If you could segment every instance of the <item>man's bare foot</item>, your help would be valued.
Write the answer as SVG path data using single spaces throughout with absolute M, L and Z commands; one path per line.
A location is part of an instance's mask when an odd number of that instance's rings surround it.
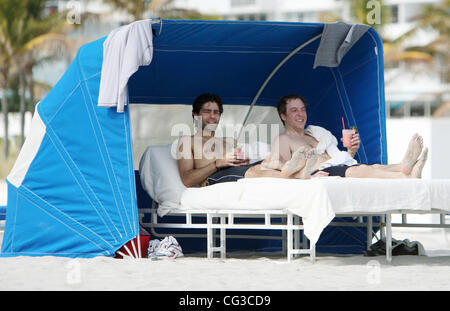
M 283 165 L 282 164 L 278 157 L 276 157 L 272 155 L 270 155 L 270 156 L 263 160 L 263 161 L 261 164 L 261 169 L 264 169 L 277 170 L 281 171 Z
M 423 152 L 421 156 L 417 162 L 415 164 L 412 169 L 410 176 L 412 178 L 421 178 L 422 176 L 422 171 L 426 162 L 428 155 L 428 148 L 424 148 Z
M 419 156 L 422 151 L 423 145 L 423 138 L 417 134 L 414 134 L 412 138 L 409 143 L 407 150 L 403 159 L 401 163 L 401 170 L 403 174 L 409 175 L 411 172 Z
M 303 169 L 302 169 L 294 175 L 294 178 L 303 179 L 310 179 L 311 177 L 311 173 L 314 169 L 314 165 L 315 165 L 319 156 L 315 151 L 315 149 L 311 149 L 307 154 L 307 158 L 306 163 Z
M 288 177 L 298 172 L 302 169 L 303 169 L 306 163 L 307 159 L 311 156 L 311 152 L 310 150 L 305 148 L 306 147 L 301 147 L 295 151 L 292 155 L 291 159 L 284 164 L 281 170 L 281 175 L 284 177 Z

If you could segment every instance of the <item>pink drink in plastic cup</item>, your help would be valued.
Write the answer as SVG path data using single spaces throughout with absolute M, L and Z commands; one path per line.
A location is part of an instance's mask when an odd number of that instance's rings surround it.
M 356 132 L 355 129 L 343 129 L 342 132 L 343 142 L 343 146 L 347 148 L 351 148 L 352 147 L 352 143 L 351 141 L 353 136 Z
M 236 154 L 236 158 L 239 159 L 243 159 L 244 157 L 244 153 L 243 155 L 242 149 L 241 147 L 237 147 L 234 151 Z

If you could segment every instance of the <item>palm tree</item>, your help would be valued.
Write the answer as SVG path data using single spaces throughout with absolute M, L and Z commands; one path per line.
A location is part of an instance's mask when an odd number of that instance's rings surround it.
M 393 39 L 388 39 L 385 33 L 385 27 L 391 18 L 391 12 L 388 6 L 384 5 L 382 0 L 348 0 L 352 17 L 357 23 L 369 25 L 375 29 L 379 33 L 382 38 L 384 49 L 384 60 L 387 65 L 401 61 L 412 62 L 421 61 L 430 62 L 430 55 L 417 49 L 410 49 L 406 50 L 404 47 L 404 41 L 417 31 L 417 29 L 423 27 L 414 28 L 398 37 Z
M 450 43 L 450 0 L 443 0 L 438 4 L 433 4 L 425 5 L 419 15 L 411 20 L 415 22 L 415 26 L 398 38 L 384 43 L 385 57 L 385 63 L 403 62 L 409 65 L 408 68 L 412 73 L 416 72 L 422 75 L 425 69 L 440 74 L 442 83 L 450 83 L 450 59 L 449 55 Z M 413 46 L 406 46 L 405 41 L 411 37 L 418 34 L 419 31 L 430 31 L 436 33 L 436 38 L 425 45 Z M 442 103 L 443 108 L 437 109 L 435 113 L 439 115 L 450 114 L 444 111 L 449 107 L 447 103 Z M 442 100 L 445 92 L 432 94 L 438 100 Z M 395 79 L 395 76 L 391 76 L 391 80 Z M 386 85 L 390 82 L 386 80 Z M 416 64 L 418 66 L 410 66 Z
M 35 82 L 33 76 L 33 70 L 35 66 L 41 62 L 45 61 L 54 57 L 55 55 L 64 54 L 68 57 L 72 57 L 71 53 L 66 53 L 73 50 L 72 43 L 66 35 L 54 33 L 48 33 L 46 34 L 41 34 L 27 42 L 18 50 L 17 57 L 18 64 L 17 65 L 20 84 L 19 85 L 21 92 L 21 103 L 20 107 L 21 117 L 21 146 L 24 141 L 24 115 L 26 110 L 28 110 L 34 113 L 36 104 L 35 99 Z M 26 89 L 28 89 L 29 99 L 29 108 L 27 109 L 25 103 L 25 95 Z
M 64 34 L 64 30 L 72 25 L 67 23 L 65 17 L 67 12 L 55 12 L 48 16 L 45 12 L 45 0 L 29 0 L 25 20 L 26 25 L 23 30 L 23 39 L 18 45 L 18 58 L 24 73 L 28 78 L 28 85 L 30 100 L 30 111 L 34 112 L 34 92 L 33 67 L 42 59 L 46 59 L 49 55 L 53 56 L 65 53 L 72 50 L 72 44 L 68 37 Z M 67 56 L 71 57 L 70 52 Z
M 71 51 L 71 42 L 66 35 L 62 32 L 65 28 L 70 26 L 65 19 L 66 12 L 57 12 L 47 15 L 45 11 L 45 0 L 28 0 L 25 13 L 23 17 L 23 26 L 21 36 L 21 40 L 17 42 L 16 63 L 18 70 L 20 84 L 21 102 L 20 108 L 21 118 L 21 136 L 20 144 L 22 145 L 24 141 L 24 118 L 26 109 L 25 96 L 26 89 L 28 88 L 29 98 L 29 109 L 33 114 L 35 109 L 35 104 L 33 72 L 35 65 L 51 56 L 53 56 Z
M 437 50 L 432 47 L 440 47 L 442 52 L 448 57 L 448 48 L 449 18 L 448 14 L 450 0 L 443 0 L 441 6 L 431 5 L 426 5 L 423 13 L 415 19 L 418 21 L 417 25 L 402 35 L 392 39 L 387 38 L 384 27 L 391 17 L 391 13 L 387 6 L 385 6 L 381 0 L 347 0 L 350 4 L 352 15 L 356 22 L 370 25 L 378 31 L 382 38 L 384 49 L 384 61 L 386 66 L 400 62 L 404 62 L 409 64 L 421 62 L 431 64 L 435 58 Z M 443 36 L 427 46 L 420 46 L 406 47 L 405 41 L 420 30 L 430 27 L 439 31 Z M 380 14 L 379 23 L 373 24 L 368 21 L 371 11 L 374 11 L 373 3 L 380 3 Z M 441 43 L 445 41 L 443 37 L 447 37 L 447 45 Z M 448 69 L 448 61 L 446 66 Z M 385 82 L 388 84 L 389 80 Z
M 351 7 L 353 14 L 353 18 L 359 23 L 368 24 L 376 29 L 380 34 L 382 38 L 384 50 L 384 62 L 386 67 L 400 63 L 406 64 L 408 69 L 411 73 L 417 72 L 423 75 L 423 69 L 429 68 L 436 72 L 436 68 L 441 71 L 442 80 L 447 83 L 450 81 L 449 67 L 450 67 L 449 53 L 450 45 L 449 39 L 450 31 L 450 0 L 442 0 L 439 5 L 434 4 L 426 5 L 420 15 L 413 19 L 417 24 L 407 32 L 396 38 L 388 38 L 384 28 L 385 24 L 390 20 L 390 10 L 382 4 L 381 0 L 374 1 L 364 0 L 347 0 Z M 435 40 L 423 46 L 408 46 L 405 41 L 422 30 L 432 30 L 439 34 Z M 380 24 L 372 25 L 367 22 L 367 7 L 370 2 L 379 2 L 381 6 Z M 395 70 L 390 72 L 385 77 L 385 84 L 388 85 L 401 74 L 405 71 L 401 70 Z M 439 66 L 435 65 L 436 61 L 440 62 Z M 443 95 L 437 94 L 438 97 Z
M 439 68 L 443 70 L 441 76 L 443 81 L 446 83 L 450 83 L 450 58 L 449 54 L 450 46 L 450 0 L 442 0 L 439 5 L 425 5 L 421 14 L 414 19 L 418 25 L 414 28 L 414 32 L 420 29 L 430 29 L 434 31 L 438 34 L 434 40 L 425 46 L 412 47 L 407 50 L 422 52 L 427 54 L 441 61 Z
M 9 79 L 11 67 L 13 63 L 14 52 L 14 44 L 19 36 L 18 31 L 17 31 L 21 26 L 22 19 L 21 18 L 24 11 L 24 6 L 23 2 L 19 2 L 7 0 L 0 0 L 0 88 L 2 99 L 2 109 L 4 121 L 4 127 L 3 148 L 2 152 L 5 160 L 9 154 L 9 135 L 8 131 L 9 125 L 9 121 L 8 116 L 9 112 L 8 101 Z
M 439 5 L 433 4 L 425 5 L 421 13 L 411 20 L 417 24 L 397 39 L 385 42 L 385 59 L 388 61 L 406 61 L 413 62 L 422 61 L 431 65 L 435 59 L 440 58 L 443 60 L 443 66 L 446 71 L 444 74 L 444 81 L 449 81 L 448 69 L 449 63 L 448 52 L 450 45 L 449 39 L 450 31 L 450 0 L 443 0 Z M 424 46 L 412 46 L 404 48 L 404 41 L 414 35 L 421 30 L 430 30 L 439 33 L 436 39 Z
M 70 50 L 71 44 L 67 37 L 60 31 L 71 25 L 66 22 L 65 18 L 66 12 L 54 13 L 50 15 L 46 14 L 45 0 L 26 0 L 17 2 L 13 0 L 0 0 L 0 19 L 2 22 L 0 28 L 2 47 L 0 51 L 0 55 L 2 62 L 1 70 L 2 78 L 1 88 L 3 93 L 2 100 L 2 109 L 4 113 L 5 125 L 5 137 L 4 142 L 8 142 L 8 106 L 6 94 L 9 88 L 8 81 L 10 75 L 14 73 L 19 76 L 21 124 L 21 145 L 24 141 L 24 135 L 26 103 L 25 98 L 26 89 L 28 88 L 29 96 L 30 110 L 34 113 L 34 91 L 33 68 L 40 60 L 56 54 L 58 52 Z M 9 155 L 8 144 L 5 143 L 3 149 L 3 154 L 6 158 Z

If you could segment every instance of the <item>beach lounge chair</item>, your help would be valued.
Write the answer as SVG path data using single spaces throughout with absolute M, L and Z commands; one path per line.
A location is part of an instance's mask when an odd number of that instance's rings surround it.
M 286 248 L 288 261 L 296 254 L 308 254 L 313 261 L 316 257 L 315 246 L 324 228 L 328 226 L 336 216 L 367 217 L 367 221 L 359 224 L 350 224 L 364 227 L 367 232 L 367 248 L 371 245 L 372 233 L 374 224 L 371 219 L 375 216 L 382 217 L 384 230 L 382 235 L 386 237 L 387 245 L 386 257 L 389 263 L 392 259 L 391 247 L 392 235 L 392 214 L 419 213 L 438 213 L 442 215 L 450 210 L 446 197 L 450 190 L 450 180 L 429 180 L 411 179 L 393 180 L 328 177 L 309 180 L 298 180 L 271 178 L 260 178 L 242 179 L 236 182 L 230 182 L 198 188 L 186 188 L 182 183 L 178 172 L 176 160 L 172 154 L 173 145 L 148 147 L 140 162 L 140 177 L 143 187 L 156 202 L 147 212 L 152 214 L 150 221 L 144 224 L 152 229 L 165 228 L 207 229 L 207 257 L 212 258 L 214 252 L 220 252 L 221 257 L 226 257 L 226 230 L 237 229 L 261 229 L 286 231 Z M 185 217 L 183 223 L 158 222 L 158 216 L 172 215 Z M 235 218 L 261 218 L 260 223 L 235 223 Z M 219 237 L 220 245 L 216 247 L 213 232 L 217 228 L 220 232 Z M 433 227 L 449 228 L 450 224 L 445 224 L 445 219 Z M 203 222 L 192 222 L 193 216 L 204 216 Z M 284 218 L 282 223 L 273 223 L 272 218 Z

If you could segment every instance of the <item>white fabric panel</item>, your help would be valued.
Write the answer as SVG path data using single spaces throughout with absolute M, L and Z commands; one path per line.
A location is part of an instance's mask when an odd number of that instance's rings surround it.
M 138 70 L 139 66 L 149 65 L 153 56 L 153 48 L 151 20 L 141 20 L 118 28 L 112 31 L 104 42 L 103 47 L 103 59 L 99 94 L 98 101 L 98 106 L 105 107 L 117 106 L 117 112 L 123 112 L 128 99 L 127 84 L 130 77 Z
M 424 212 L 437 209 L 450 211 L 449 197 L 450 193 L 450 180 L 396 179 L 368 179 L 354 178 L 324 177 L 307 180 L 302 180 L 266 178 L 242 179 L 238 181 L 214 185 L 201 188 L 189 188 L 184 191 L 181 197 L 181 206 L 185 209 L 210 210 L 278 210 L 283 210 L 291 212 L 302 217 L 306 235 L 314 244 L 318 239 L 322 231 L 337 214 L 356 214 L 360 213 L 371 214 L 378 214 L 390 211 L 406 210 Z
M 174 143 L 162 146 L 149 146 L 145 151 L 140 161 L 139 166 L 140 177 L 142 186 L 153 199 L 160 204 L 158 210 L 158 216 L 164 216 L 172 209 L 180 208 L 179 204 L 182 192 L 186 189 L 180 178 L 176 156 L 176 150 L 178 143 L 176 139 Z M 257 142 L 252 144 L 244 144 L 243 149 L 246 156 L 250 159 L 250 164 L 264 159 L 270 153 L 270 145 L 261 142 Z
M 172 144 L 163 146 L 152 146 L 147 148 L 142 157 L 139 166 L 140 178 L 143 188 L 150 195 L 152 199 L 159 203 L 163 203 L 168 208 L 161 207 L 158 211 L 159 216 L 164 216 L 169 210 L 177 207 L 180 201 L 182 193 L 186 188 L 182 182 L 180 177 L 176 158 L 171 155 Z
M 289 211 L 302 217 L 306 236 L 314 243 L 317 241 L 322 231 L 329 223 L 334 218 L 335 214 L 332 209 L 332 205 L 326 193 L 326 187 L 318 180 L 292 180 L 273 178 L 255 178 L 253 179 L 242 179 L 236 182 L 230 182 L 218 184 L 200 188 L 189 188 L 184 191 L 181 197 L 181 207 L 204 210 L 278 210 Z
M 39 115 L 37 107 L 39 106 L 36 104 L 36 109 L 33 117 L 31 122 L 29 134 L 26 139 L 16 160 L 15 164 L 7 178 L 8 181 L 16 187 L 18 188 L 21 186 L 29 168 L 39 149 L 43 139 L 46 133 L 46 127 Z
M 430 184 L 431 208 L 433 209 L 450 211 L 450 179 L 433 179 L 428 181 Z

